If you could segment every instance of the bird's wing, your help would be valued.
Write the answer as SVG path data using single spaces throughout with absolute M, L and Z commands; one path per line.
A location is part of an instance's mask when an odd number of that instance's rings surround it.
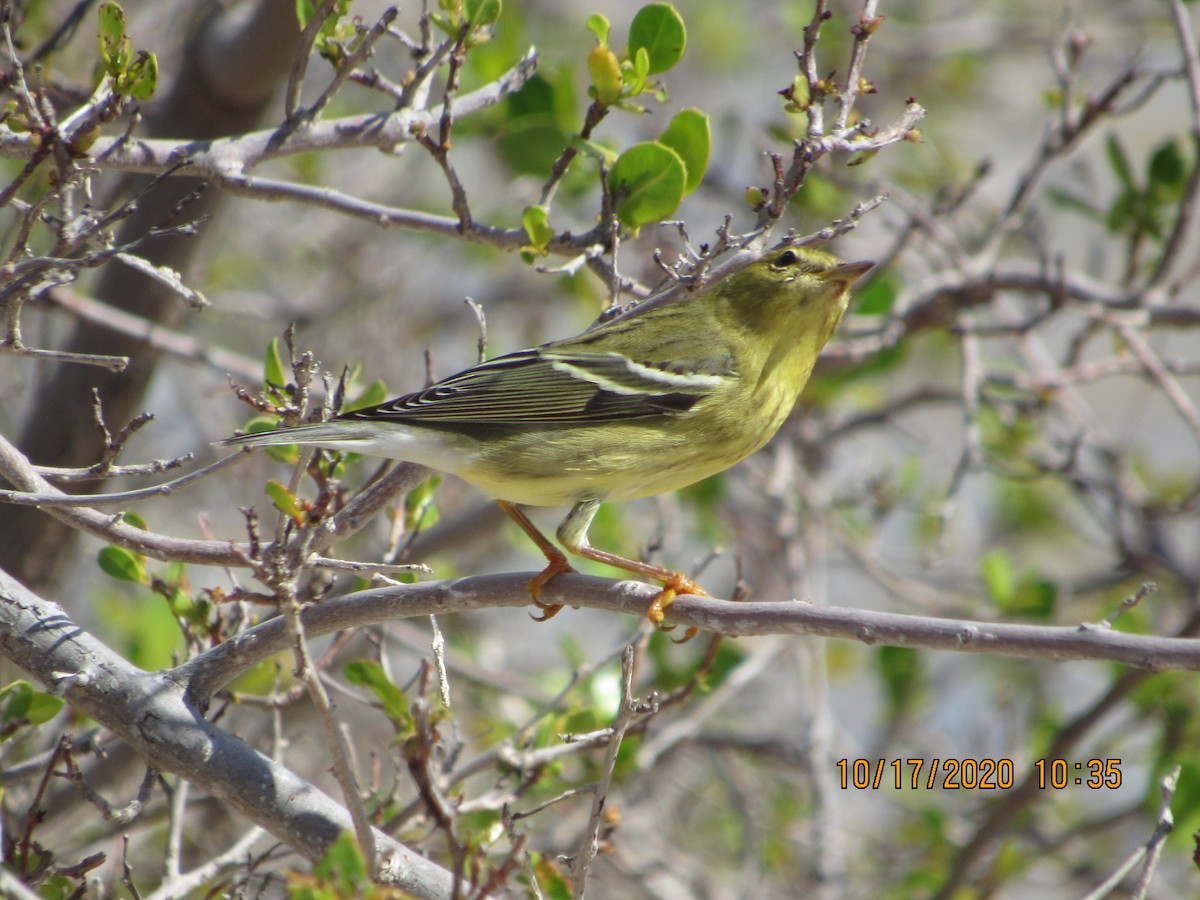
M 543 346 L 499 357 L 450 377 L 426 389 L 396 398 L 380 405 L 344 414 L 343 419 L 404 422 L 415 425 L 496 424 L 515 425 L 538 422 L 587 423 L 687 413 L 697 402 L 716 391 L 734 375 L 729 366 L 689 367 L 685 365 L 656 366 L 638 363 L 614 352 L 582 352 Z

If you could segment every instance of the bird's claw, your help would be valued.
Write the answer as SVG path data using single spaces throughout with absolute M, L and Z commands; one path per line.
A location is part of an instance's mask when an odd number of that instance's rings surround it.
M 664 583 L 662 591 L 652 600 L 647 611 L 647 617 L 656 628 L 664 633 L 675 630 L 676 624 L 664 625 L 665 611 L 681 593 L 703 596 L 710 596 L 703 588 L 690 579 L 678 573 L 674 577 Z M 683 637 L 673 641 L 677 643 L 684 643 L 692 639 L 698 632 L 698 628 L 690 625 Z
M 540 596 L 542 587 L 558 574 L 563 573 L 573 573 L 577 571 L 567 563 L 564 556 L 557 559 L 551 559 L 548 566 L 530 581 L 526 587 L 533 602 L 541 611 L 540 615 L 529 614 L 534 621 L 545 622 L 552 618 L 563 608 L 562 604 L 543 603 Z

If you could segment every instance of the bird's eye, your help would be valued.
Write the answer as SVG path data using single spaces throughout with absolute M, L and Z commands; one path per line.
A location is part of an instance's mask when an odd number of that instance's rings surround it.
M 789 249 L 780 254 L 775 260 L 773 264 L 775 268 L 782 268 L 792 266 L 797 262 L 799 257 L 794 251 Z

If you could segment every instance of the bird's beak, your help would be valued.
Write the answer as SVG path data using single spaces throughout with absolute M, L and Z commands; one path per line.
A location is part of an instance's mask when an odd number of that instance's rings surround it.
M 841 282 L 843 288 L 847 288 L 875 265 L 874 261 L 858 261 L 844 263 L 816 274 L 822 281 Z

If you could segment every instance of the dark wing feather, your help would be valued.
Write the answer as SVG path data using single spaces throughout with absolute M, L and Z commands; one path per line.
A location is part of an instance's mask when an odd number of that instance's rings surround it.
M 345 414 L 339 418 L 403 422 L 407 424 L 451 427 L 468 424 L 517 425 L 532 423 L 587 423 L 683 414 L 719 387 L 732 373 L 680 373 L 675 365 L 671 369 L 635 364 L 616 353 L 581 353 L 549 348 L 536 348 L 499 357 L 452 376 L 424 390 L 399 397 L 380 405 Z

